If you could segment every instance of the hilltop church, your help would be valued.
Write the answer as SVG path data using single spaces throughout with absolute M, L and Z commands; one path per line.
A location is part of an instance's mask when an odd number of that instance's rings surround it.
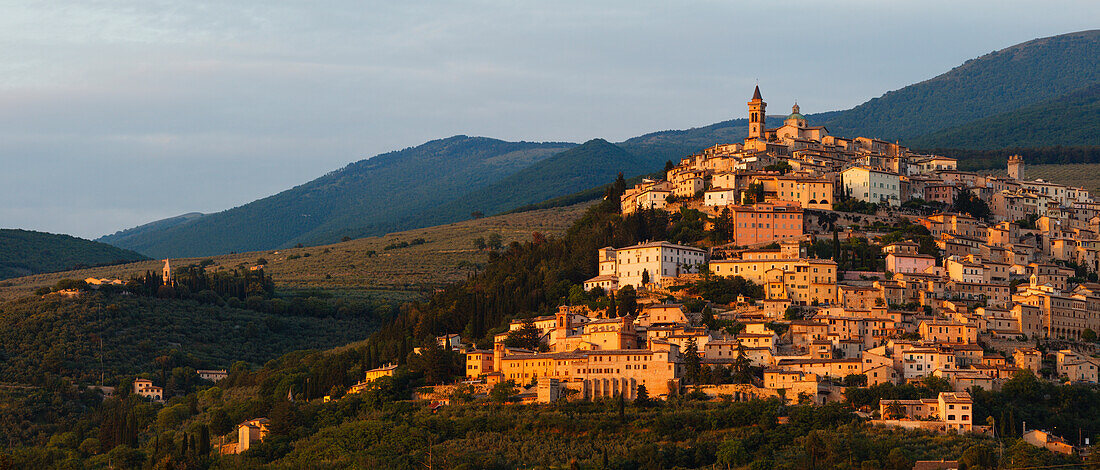
M 828 132 L 824 126 L 808 126 L 805 118 L 800 112 L 800 108 L 796 102 L 792 107 L 792 113 L 785 119 L 783 127 L 768 129 L 764 127 L 767 103 L 763 101 L 758 85 L 756 86 L 751 100 L 747 103 L 749 107 L 749 139 L 760 139 L 767 141 L 785 140 L 789 139 L 798 140 L 821 141 Z

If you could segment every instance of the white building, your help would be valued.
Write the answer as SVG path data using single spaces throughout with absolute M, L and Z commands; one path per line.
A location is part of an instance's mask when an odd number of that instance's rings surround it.
M 872 203 L 886 203 L 892 206 L 899 206 L 901 202 L 900 194 L 900 176 L 896 173 L 888 172 L 861 166 L 856 166 L 843 171 L 841 175 L 843 187 L 846 194 L 855 199 Z
M 598 286 L 607 289 L 611 288 L 616 289 L 630 285 L 637 288 L 642 286 L 642 278 L 646 272 L 651 283 L 660 284 L 663 279 L 676 277 L 681 274 L 698 273 L 698 267 L 706 262 L 706 251 L 700 248 L 673 244 L 666 241 L 656 241 L 617 249 L 610 247 L 598 249 L 599 275 L 585 282 L 585 289 L 590 290 Z
M 704 197 L 704 206 L 725 206 L 737 203 L 737 190 L 721 188 L 715 188 L 705 192 Z

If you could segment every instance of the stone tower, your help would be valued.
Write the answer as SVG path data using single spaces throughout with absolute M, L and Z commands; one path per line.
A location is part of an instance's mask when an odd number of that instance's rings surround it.
M 1022 180 L 1025 178 L 1023 157 L 1019 155 L 1012 155 L 1008 157 L 1007 170 L 1009 177 L 1010 177 L 1016 180 Z
M 747 103 L 749 108 L 749 138 L 764 138 L 764 132 L 766 104 L 762 99 L 760 91 L 758 86 L 756 86 L 752 99 Z
M 165 259 L 164 266 L 162 272 L 162 279 L 165 286 L 172 286 L 172 277 L 170 264 L 168 259 Z

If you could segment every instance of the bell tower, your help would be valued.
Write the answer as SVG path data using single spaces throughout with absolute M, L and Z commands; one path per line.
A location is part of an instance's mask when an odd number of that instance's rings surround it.
M 752 139 L 757 138 L 764 139 L 764 130 L 766 103 L 762 99 L 758 84 L 754 91 L 752 99 L 747 103 L 749 108 L 749 133 L 748 138 Z
M 1019 155 L 1013 155 L 1008 157 L 1007 171 L 1010 177 L 1016 180 L 1022 180 L 1025 178 L 1024 173 L 1024 166 L 1023 157 Z
M 174 284 L 169 259 L 165 259 L 164 266 L 162 270 L 162 275 L 163 285 L 167 286 L 171 286 Z

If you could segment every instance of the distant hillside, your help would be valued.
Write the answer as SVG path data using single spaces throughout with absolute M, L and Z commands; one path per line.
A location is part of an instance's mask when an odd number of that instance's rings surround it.
M 1100 145 L 1100 82 L 1056 99 L 1031 105 L 1020 109 L 981 119 L 966 124 L 905 141 L 907 145 L 916 148 L 936 148 L 949 147 L 969 149 L 994 149 L 1014 147 L 1031 147 Z
M 14 229 L 0 229 L 0 279 L 67 270 L 76 268 L 117 264 L 146 259 L 142 254 L 101 243 L 65 235 Z
M 603 168 L 593 160 L 567 154 L 540 167 L 532 166 L 577 145 L 570 143 L 507 142 L 481 137 L 456 136 L 363 160 L 292 189 L 230 210 L 184 221 L 136 228 L 103 238 L 118 246 L 159 257 L 200 256 L 334 242 L 345 236 L 361 237 L 467 219 L 475 209 L 489 214 L 539 202 L 536 197 L 555 198 L 591 188 L 589 174 Z M 1058 100 L 1083 87 L 1100 82 L 1100 29 L 1034 40 L 975 58 L 939 76 L 883 95 L 849 110 L 809 115 L 811 125 L 826 125 L 832 135 L 877 137 L 891 140 L 912 138 L 986 119 L 999 135 L 1015 135 L 1006 125 L 1033 112 L 1019 108 Z M 737 119 L 692 129 L 655 132 L 620 142 L 617 148 L 635 156 L 635 161 L 618 152 L 607 154 L 620 163 L 639 164 L 639 173 L 657 170 L 667 160 L 674 161 L 715 144 L 741 141 L 747 133 L 746 119 Z M 1091 124 L 1090 107 L 1066 101 L 1063 111 L 1071 115 L 1064 128 L 1039 129 L 1018 139 L 1033 142 L 1064 140 L 1067 145 L 1084 145 L 1089 133 L 1072 129 L 1071 118 Z M 953 134 L 940 136 L 921 144 L 947 148 L 960 148 L 952 139 L 972 139 L 972 131 L 960 128 Z M 1003 145 L 996 136 L 964 144 L 974 146 Z M 768 127 L 778 126 L 783 119 L 769 116 Z M 1014 117 L 1002 116 L 1018 109 L 1022 114 Z M 744 116 L 743 108 L 731 114 Z
M 128 239 L 139 238 L 146 233 L 160 231 L 180 225 L 202 217 L 204 214 L 197 212 L 191 212 L 177 216 L 163 219 L 132 228 L 116 232 L 113 234 L 100 237 L 95 241 L 116 245 L 125 245 Z
M 354 238 L 429 225 L 420 221 L 419 213 L 451 201 L 460 195 L 493 183 L 531 164 L 574 146 L 570 143 L 507 142 L 481 137 L 456 136 L 360 161 L 294 188 L 248 204 L 160 230 L 148 230 L 117 240 L 117 245 L 159 257 L 201 256 L 287 247 L 298 243 L 313 244 L 337 241 L 346 235 Z M 469 213 L 448 215 L 450 221 L 468 218 Z
M 278 292 L 321 288 L 342 296 L 361 297 L 365 295 L 395 299 L 396 303 L 421 296 L 422 291 L 466 279 L 476 266 L 488 261 L 489 251 L 475 249 L 474 240 L 500 234 L 503 245 L 531 240 L 532 232 L 539 232 L 548 237 L 561 235 L 592 203 L 583 203 L 498 216 L 492 216 L 326 245 L 191 258 L 174 258 L 170 261 L 176 268 L 209 260 L 213 263 L 209 269 L 232 269 L 240 265 L 251 266 L 263 261 L 266 273 L 271 276 Z M 147 260 L 133 263 L 35 275 L 6 280 L 0 287 L 0 301 L 26 297 L 39 287 L 52 286 L 62 279 L 83 279 L 89 277 L 127 279 L 150 270 L 156 272 L 163 266 L 163 260 Z M 410 246 L 398 247 L 400 242 L 407 242 Z M 423 243 L 412 243 L 421 238 Z
M 448 204 L 441 206 L 435 214 L 429 212 L 425 220 L 433 221 L 454 213 L 467 213 L 478 211 L 487 214 L 501 213 L 526 204 L 532 204 L 575 193 L 579 190 L 605 185 L 621 172 L 627 177 L 658 171 L 663 167 L 663 162 L 644 159 L 602 139 L 594 139 L 535 164 L 484 188 L 465 195 Z
M 735 119 L 706 126 L 682 130 L 671 130 L 655 132 L 632 138 L 617 144 L 621 148 L 645 159 L 661 163 L 668 161 L 678 162 L 683 157 L 720 143 L 732 143 L 741 141 L 748 135 L 748 119 Z M 768 116 L 765 123 L 769 127 L 777 127 L 783 124 L 784 116 Z M 745 101 L 750 97 L 746 96 Z
M 826 125 L 832 135 L 877 137 L 889 140 L 918 136 L 1013 110 L 1036 103 L 1058 98 L 1089 84 L 1100 82 L 1100 30 L 1091 30 L 1032 40 L 978 57 L 934 78 L 887 93 L 849 110 L 807 116 L 813 125 Z

